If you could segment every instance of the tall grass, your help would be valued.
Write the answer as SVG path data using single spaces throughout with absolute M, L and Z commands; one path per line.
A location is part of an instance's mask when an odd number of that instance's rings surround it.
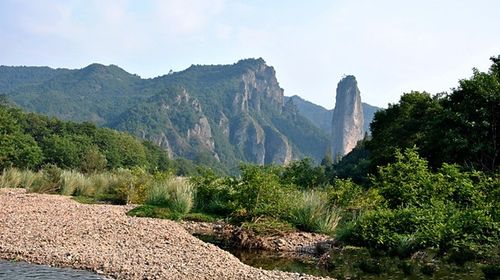
M 32 185 L 40 184 L 40 183 L 43 179 L 43 174 L 40 172 L 34 172 L 30 170 L 24 170 L 22 172 L 21 187 L 26 189 L 29 190 L 34 186 Z
M 172 177 L 166 179 L 153 181 L 147 194 L 146 204 L 169 208 L 173 212 L 184 214 L 188 213 L 191 209 L 193 205 L 193 187 L 186 180 L 179 178 Z
M 340 209 L 330 206 L 328 202 L 328 196 L 324 191 L 311 190 L 303 192 L 301 202 L 294 212 L 292 223 L 298 228 L 302 230 L 325 233 L 330 234 L 334 232 L 341 218 L 341 214 Z
M 17 188 L 22 187 L 22 181 L 23 177 L 22 176 L 22 172 L 20 171 L 16 168 L 6 168 L 8 169 L 4 169 L 2 174 L 0 177 L 0 188 Z
M 60 184 L 61 184 L 60 189 L 60 194 L 64 195 L 71 196 L 75 194 L 79 188 L 85 188 L 88 186 L 89 182 L 88 178 L 83 174 L 79 172 L 71 170 L 70 171 L 66 170 L 61 173 Z

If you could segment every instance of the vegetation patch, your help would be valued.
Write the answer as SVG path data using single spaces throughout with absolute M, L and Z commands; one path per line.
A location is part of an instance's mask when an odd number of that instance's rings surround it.
M 164 219 L 175 220 L 179 220 L 184 216 L 180 213 L 172 212 L 171 210 L 167 208 L 150 205 L 141 205 L 127 212 L 127 215 L 137 217 L 146 217 Z

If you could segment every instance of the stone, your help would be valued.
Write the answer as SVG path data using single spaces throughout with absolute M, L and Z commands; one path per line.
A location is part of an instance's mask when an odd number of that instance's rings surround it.
M 363 139 L 364 135 L 364 119 L 361 101 L 360 91 L 355 77 L 351 75 L 344 77 L 338 84 L 336 92 L 336 102 L 333 114 L 332 125 L 332 150 L 334 158 L 342 157 L 347 154 L 356 146 L 357 142 Z

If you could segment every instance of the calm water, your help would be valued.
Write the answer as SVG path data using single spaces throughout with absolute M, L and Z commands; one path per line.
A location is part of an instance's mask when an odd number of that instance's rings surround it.
M 372 258 L 363 253 L 358 250 L 344 250 L 338 253 L 333 259 L 328 268 L 318 267 L 316 258 L 303 256 L 304 257 L 291 258 L 276 252 L 253 250 L 246 250 L 231 248 L 228 244 L 209 236 L 196 236 L 206 242 L 210 242 L 231 253 L 244 263 L 251 266 L 269 270 L 278 270 L 320 276 L 327 276 L 339 279 L 382 280 L 388 279 L 393 280 L 432 280 L 436 279 L 449 280 L 461 279 L 462 280 L 468 280 L 485 279 L 478 265 L 468 263 L 463 266 L 451 265 L 447 263 L 430 261 L 422 263 L 412 263 L 408 261 L 402 261 L 396 258 L 381 257 L 379 258 Z
M 41 280 L 72 280 L 76 279 L 89 280 L 101 280 L 105 278 L 93 273 L 86 271 L 61 268 L 55 268 L 41 265 L 37 265 L 24 262 L 15 262 L 0 260 L 0 279 L 25 280 L 30 280 L 34 279 Z

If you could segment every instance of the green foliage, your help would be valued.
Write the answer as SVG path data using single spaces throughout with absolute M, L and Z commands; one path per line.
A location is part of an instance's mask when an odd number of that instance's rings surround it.
M 180 220 L 183 216 L 182 213 L 176 212 L 168 208 L 151 205 L 140 205 L 142 206 L 138 206 L 131 210 L 127 212 L 127 215 L 137 217 L 146 217 L 164 219 L 176 220 Z
M 293 186 L 280 184 L 280 178 L 276 171 L 274 166 L 264 167 L 249 165 L 243 165 L 241 168 L 242 173 L 240 182 L 236 185 L 235 200 L 239 214 L 246 219 L 251 219 L 263 216 L 278 218 L 285 218 L 290 215 L 290 210 L 296 207 L 298 191 Z
M 378 189 L 372 188 L 367 190 L 363 187 L 355 183 L 349 179 L 335 179 L 332 185 L 325 190 L 328 192 L 329 204 L 331 205 L 335 205 L 342 208 L 345 211 L 358 213 L 362 211 L 378 207 L 383 202 L 383 197 L 379 193 Z
M 208 170 L 200 170 L 201 175 L 197 176 L 191 177 L 190 181 L 194 187 L 194 208 L 198 211 L 224 216 L 230 215 L 232 213 L 236 210 L 236 206 L 235 197 L 236 191 L 234 187 L 238 182 L 233 178 L 221 178 L 214 174 L 211 170 L 207 169 Z
M 143 167 L 152 171 L 163 171 L 169 168 L 169 162 L 165 152 L 149 143 L 142 143 L 133 137 L 124 133 L 120 133 L 109 129 L 102 129 L 88 123 L 79 124 L 51 119 L 31 113 L 27 114 L 3 104 L 0 108 L 0 168 L 15 167 L 26 169 L 38 169 L 44 164 L 53 164 L 66 169 L 78 169 L 88 173 L 109 169 Z
M 217 221 L 221 219 L 222 217 L 214 215 L 212 215 L 204 213 L 187 213 L 181 218 L 184 220 L 188 221 L 201 222 L 205 222 L 212 223 Z
M 296 231 L 294 227 L 291 223 L 271 218 L 262 218 L 251 222 L 242 222 L 241 228 L 256 235 L 261 236 L 272 236 L 291 232 Z
M 14 114 L 8 107 L 0 106 L 0 168 L 14 167 L 25 168 L 32 168 L 36 167 L 41 163 L 42 155 L 40 148 L 31 136 L 23 132 Z
M 269 226 L 273 228 L 280 224 L 290 224 L 299 229 L 317 232 L 332 233 L 340 220 L 341 210 L 332 205 L 326 191 L 308 189 L 301 192 L 295 184 L 288 183 L 291 177 L 283 178 L 284 169 L 276 166 L 241 165 L 241 177 L 218 177 L 212 172 L 206 170 L 201 172 L 201 176 L 191 178 L 195 191 L 195 207 L 197 211 L 231 217 L 232 222 L 242 223 L 262 233 L 263 229 L 256 228 Z M 295 168 L 292 172 L 298 172 Z
M 496 132 L 499 126 L 500 114 L 500 81 L 499 68 L 500 58 L 491 58 L 493 64 L 487 73 L 476 70 L 471 78 L 461 80 L 458 87 L 448 94 L 443 94 L 432 97 L 427 93 L 413 92 L 403 95 L 398 104 L 389 105 L 388 109 L 377 112 L 371 125 L 372 138 L 367 145 L 372 154 L 372 171 L 377 167 L 390 162 L 391 156 L 396 149 L 403 149 L 415 146 L 419 147 L 419 153 L 428 160 L 431 167 L 437 168 L 444 163 L 455 163 L 466 167 L 471 170 L 483 170 L 491 173 L 498 172 L 499 164 L 499 134 Z
M 498 210 L 491 195 L 500 185 L 497 177 L 493 178 L 479 172 L 462 172 L 458 166 L 445 164 L 436 172 L 432 172 L 428 166 L 427 161 L 419 157 L 415 149 L 408 149 L 403 153 L 397 151 L 395 162 L 380 168 L 377 176 L 372 179 L 372 187 L 379 190 L 386 203 L 380 203 L 378 207 L 364 212 L 358 218 L 347 224 L 339 233 L 340 238 L 352 244 L 364 246 L 375 249 L 388 251 L 403 256 L 407 256 L 416 250 L 428 248 L 436 248 L 443 252 L 448 252 L 450 260 L 461 262 L 477 257 L 487 257 L 498 244 L 500 237 L 500 222 L 495 214 Z
M 107 160 L 105 156 L 100 152 L 98 147 L 96 146 L 92 146 L 87 150 L 83 153 L 81 162 L 80 167 L 81 171 L 85 173 L 100 172 L 104 171 L 106 168 L 107 164 Z
M 193 205 L 193 189 L 190 183 L 181 178 L 170 177 L 165 179 L 155 180 L 152 183 L 149 189 L 145 203 L 149 205 L 164 207 L 175 213 L 186 214 L 190 211 Z
M 367 140 L 365 136 L 365 140 L 359 141 L 355 148 L 348 154 L 341 158 L 341 160 L 335 164 L 325 171 L 327 177 L 332 181 L 332 178 L 352 179 L 354 182 L 368 186 L 369 184 L 369 180 L 368 175 L 370 170 L 371 160 L 371 153 L 366 146 Z
M 405 207 L 410 205 L 415 206 L 428 204 L 433 196 L 440 196 L 438 186 L 434 184 L 432 175 L 427 166 L 427 161 L 419 157 L 416 149 L 407 149 L 403 154 L 398 150 L 395 155 L 396 162 L 379 168 L 378 177 L 372 182 L 379 190 L 381 194 L 388 201 L 390 208 Z
M 4 169 L 1 176 L 0 177 L 0 188 L 16 188 L 23 187 L 23 177 L 22 172 L 15 168 L 7 168 L 9 169 Z
M 327 183 L 327 179 L 325 175 L 325 171 L 323 166 L 315 166 L 311 158 L 305 158 L 305 159 L 294 161 L 285 166 L 281 175 L 281 179 L 282 183 L 287 184 L 293 184 L 300 187 L 304 189 L 311 189 L 325 185 Z
M 330 206 L 327 193 L 325 192 L 312 190 L 303 192 L 302 199 L 299 205 L 293 213 L 292 223 L 299 229 L 307 231 L 318 232 L 330 234 L 334 232 L 341 218 L 340 210 L 334 207 Z

